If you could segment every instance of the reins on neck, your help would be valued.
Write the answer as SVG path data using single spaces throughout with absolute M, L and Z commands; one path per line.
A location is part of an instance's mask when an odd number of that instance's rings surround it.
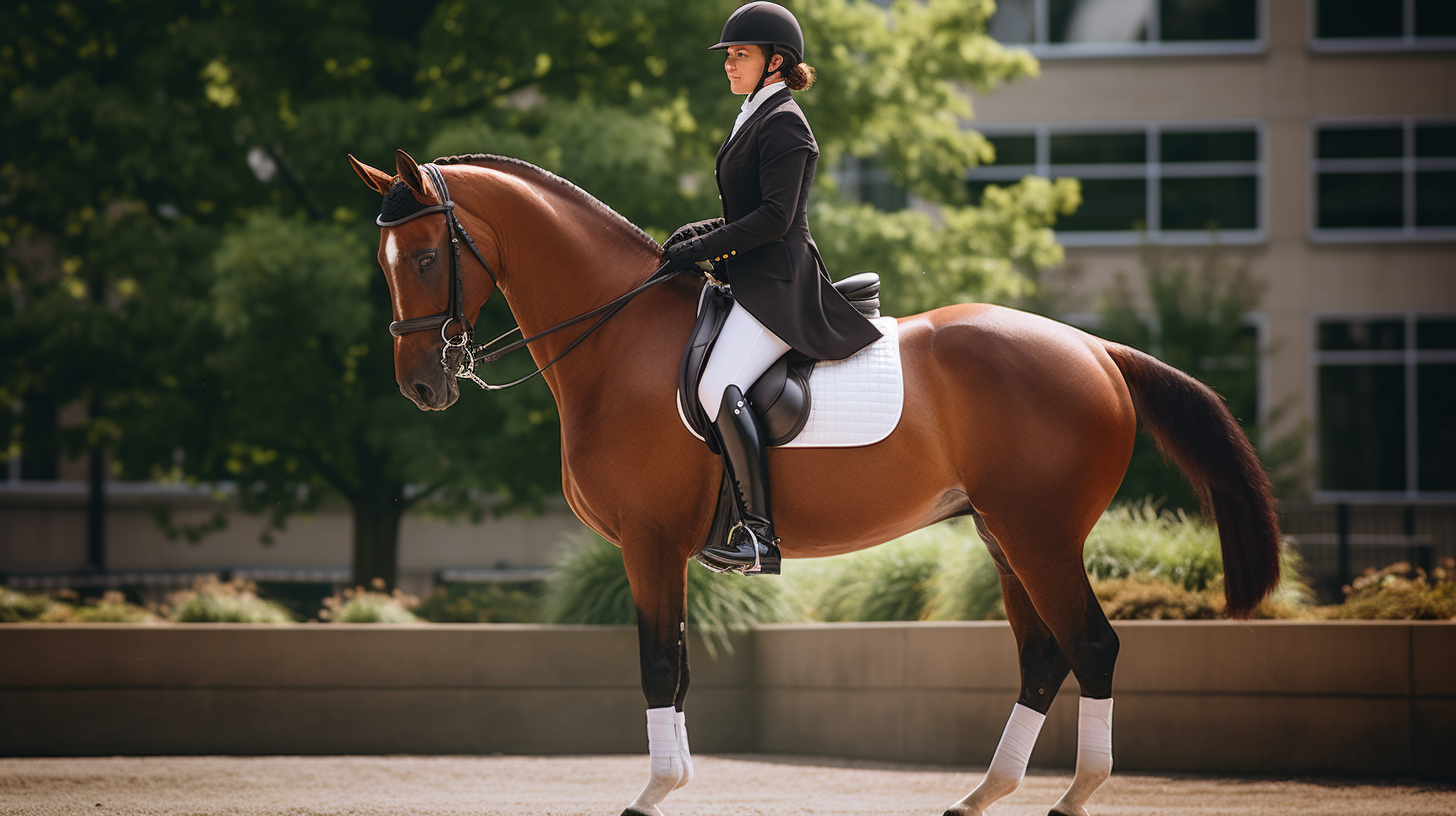
M 669 271 L 666 263 L 660 265 L 644 283 L 609 302 L 529 337 L 525 337 L 500 349 L 490 351 L 491 347 L 521 330 L 519 326 L 486 343 L 473 345 L 474 328 L 464 316 L 463 297 L 463 280 L 460 270 L 460 238 L 464 241 L 491 278 L 495 288 L 499 288 L 497 277 L 455 215 L 455 206 L 441 172 L 435 164 L 424 164 L 419 167 L 428 175 L 442 202 L 424 207 L 395 220 L 383 221 L 381 216 L 375 222 L 382 227 L 393 227 L 428 214 L 444 213 L 452 246 L 450 264 L 450 299 L 446 311 L 431 315 L 391 322 L 389 329 L 393 336 L 439 328 L 443 344 L 440 361 L 447 373 L 461 379 L 469 379 L 485 390 L 498 391 L 519 385 L 543 373 L 583 341 L 639 294 L 680 274 L 681 270 Z M 497 385 L 488 383 L 475 373 L 476 365 L 495 362 L 535 341 L 599 315 L 597 320 L 549 361 L 531 373 L 512 382 Z M 459 322 L 463 332 L 452 336 L 446 333 L 451 323 Z M 453 350 L 462 359 L 452 368 L 450 357 Z

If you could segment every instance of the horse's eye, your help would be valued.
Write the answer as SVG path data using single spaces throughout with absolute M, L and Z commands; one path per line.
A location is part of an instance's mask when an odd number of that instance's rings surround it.
M 432 268 L 436 260 L 436 253 L 432 251 L 423 256 L 420 261 L 420 266 L 421 272 Z

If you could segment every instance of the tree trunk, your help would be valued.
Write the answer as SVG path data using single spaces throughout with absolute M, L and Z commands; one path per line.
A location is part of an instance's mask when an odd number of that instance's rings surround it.
M 370 588 L 374 579 L 383 580 L 385 592 L 396 587 L 398 573 L 398 540 L 404 505 L 402 485 L 377 483 L 364 485 L 351 503 L 354 527 L 353 536 L 353 585 Z

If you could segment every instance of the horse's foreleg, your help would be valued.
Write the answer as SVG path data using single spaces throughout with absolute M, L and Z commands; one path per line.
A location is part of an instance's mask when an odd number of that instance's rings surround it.
M 637 798 L 623 813 L 661 816 L 658 804 L 672 791 L 688 783 L 694 775 L 682 708 L 689 684 L 686 638 L 686 563 L 673 548 L 649 541 L 622 547 L 637 613 L 642 684 L 647 703 L 647 724 L 650 765 L 649 781 Z
M 1049 707 L 1070 669 L 1070 664 L 1047 626 L 1038 615 L 1019 579 L 1003 571 L 1001 582 L 1004 605 L 1016 639 L 1021 673 L 1021 692 L 987 771 L 980 784 L 968 795 L 949 809 L 945 816 L 981 816 L 991 804 L 1016 790 L 1024 777 L 1028 761 Z

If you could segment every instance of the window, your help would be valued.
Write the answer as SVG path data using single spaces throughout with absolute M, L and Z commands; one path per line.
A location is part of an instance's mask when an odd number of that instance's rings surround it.
M 1318 125 L 1314 132 L 1313 225 L 1317 239 L 1332 240 L 1431 237 L 1448 240 L 1456 235 L 1456 121 L 1432 122 L 1406 120 L 1402 122 L 1333 124 Z
M 999 42 L 1029 46 L 1040 56 L 1077 56 L 1172 53 L 1251 53 L 1260 50 L 1261 0 L 998 0 L 996 12 L 988 23 L 988 33 Z
M 966 181 L 974 198 L 989 184 L 1005 185 L 1028 175 L 1077 177 L 1082 185 L 1083 204 L 1076 213 L 1057 221 L 1058 237 L 1069 245 L 1132 244 L 1144 239 L 1167 243 L 1248 242 L 1261 241 L 1262 153 L 1260 133 L 1254 125 L 1244 124 L 1191 130 L 1182 125 L 1143 125 L 1095 130 L 1042 126 L 1033 131 L 986 132 L 997 153 L 996 163 L 971 170 Z
M 1353 50 L 1447 49 L 1456 48 L 1456 4 L 1448 0 L 1383 0 L 1377 3 L 1366 0 L 1315 0 L 1310 4 L 1312 45 L 1313 49 L 1330 51 Z
M 1399 315 L 1387 316 L 1319 319 L 1315 335 L 1315 399 L 1317 412 L 1320 490 L 1330 492 L 1429 494 L 1456 493 L 1456 315 Z
M 883 211 L 897 211 L 908 207 L 908 194 L 894 183 L 893 172 L 876 157 L 860 158 L 846 155 L 838 171 L 837 178 L 843 192 L 848 198 L 863 203 L 870 204 Z

